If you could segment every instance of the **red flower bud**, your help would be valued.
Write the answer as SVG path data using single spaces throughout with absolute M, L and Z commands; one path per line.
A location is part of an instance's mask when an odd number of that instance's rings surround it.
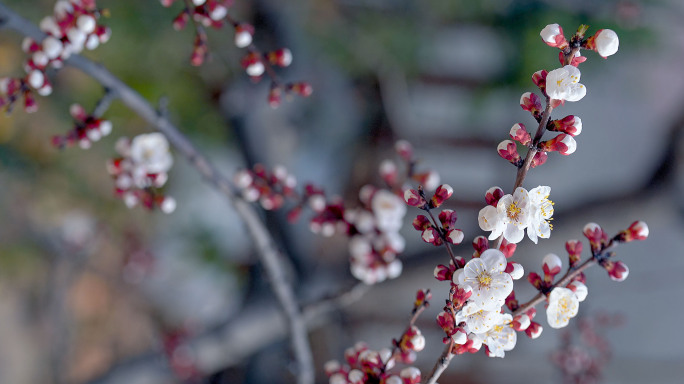
M 580 118 L 574 115 L 570 115 L 560 120 L 555 120 L 551 121 L 547 127 L 548 130 L 553 131 L 562 132 L 568 134 L 572 136 L 576 136 L 580 134 L 582 130 L 582 122 Z
M 550 140 L 541 142 L 539 145 L 539 151 L 546 152 L 550 152 L 557 151 L 563 155 L 569 155 L 575 152 L 576 148 L 576 142 L 571 135 L 565 134 L 564 133 L 558 135 L 554 138 Z
M 540 71 L 535 72 L 532 77 L 532 80 L 535 85 L 545 94 L 546 80 L 547 74 L 548 76 L 548 71 L 544 70 L 540 70 Z
M 447 230 L 451 229 L 455 224 L 457 220 L 457 215 L 455 211 L 448 209 L 446 209 L 441 211 L 438 217 L 441 223 L 443 228 Z
M 542 151 L 538 151 L 534 156 L 532 162 L 531 160 L 530 167 L 533 168 L 542 165 L 547 161 L 548 157 L 547 153 Z
M 527 92 L 522 95 L 520 100 L 520 104 L 523 110 L 529 111 L 535 119 L 540 119 L 542 115 L 542 107 L 540 98 L 534 93 L 530 92 Z
M 525 126 L 522 124 L 515 124 L 511 129 L 509 134 L 512 139 L 519 142 L 523 145 L 527 145 L 531 143 L 532 140 L 530 134 L 526 130 Z
M 504 140 L 497 146 L 497 151 L 500 156 L 514 165 L 518 167 L 522 165 L 523 161 L 518 153 L 516 144 L 510 140 Z
M 485 196 L 486 204 L 496 207 L 500 198 L 503 197 L 504 193 L 503 189 L 497 186 L 489 188 L 486 192 Z
M 286 67 L 290 65 L 292 61 L 292 54 L 290 50 L 286 48 L 282 48 L 268 53 L 267 52 L 266 57 L 270 64 L 279 66 Z
M 435 192 L 431 200 L 431 207 L 435 208 L 440 206 L 448 199 L 452 196 L 453 192 L 453 188 L 447 184 L 443 184 L 438 187 Z
M 406 189 L 404 192 L 404 199 L 408 205 L 416 207 L 424 207 L 426 204 L 425 198 L 424 200 L 422 196 L 420 196 L 419 192 L 413 189 Z

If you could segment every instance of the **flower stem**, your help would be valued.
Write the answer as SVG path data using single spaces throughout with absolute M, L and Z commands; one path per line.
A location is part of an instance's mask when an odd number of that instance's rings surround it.
M 554 284 L 550 287 L 549 292 L 555 288 L 564 286 L 568 284 L 575 277 L 581 273 L 587 268 L 597 263 L 597 260 L 592 256 L 579 266 L 574 268 L 569 268 L 567 272 L 558 282 Z M 523 304 L 515 311 L 511 314 L 514 317 L 524 313 L 546 299 L 546 295 L 540 292 L 534 297 L 529 301 Z
M 446 347 L 440 356 L 432 370 L 424 381 L 425 384 L 435 384 L 437 380 L 448 366 L 450 362 L 454 355 L 451 352 L 454 343 L 452 339 Z

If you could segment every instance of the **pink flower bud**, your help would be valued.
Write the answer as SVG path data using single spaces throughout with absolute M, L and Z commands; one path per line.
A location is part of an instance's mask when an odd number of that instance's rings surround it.
M 540 88 L 541 91 L 545 93 L 546 83 L 546 78 L 549 72 L 545 70 L 541 70 L 536 72 L 532 75 L 532 80 L 535 85 Z
M 519 142 L 523 145 L 527 145 L 532 141 L 530 134 L 526 130 L 525 125 L 517 123 L 513 125 L 511 129 L 509 134 L 512 139 Z
M 247 47 L 251 44 L 253 40 L 254 28 L 251 24 L 241 23 L 235 26 L 235 39 L 234 37 L 235 45 L 239 48 L 243 48 Z
M 421 377 L 421 371 L 414 367 L 406 367 L 408 368 L 404 368 L 400 373 L 400 376 L 403 380 L 404 384 L 415 384 L 420 383 Z
M 255 77 L 259 77 L 264 73 L 265 69 L 264 65 L 262 62 L 260 57 L 254 52 L 250 52 L 242 59 L 241 64 L 246 71 L 249 76 Z
M 421 231 L 421 232 L 425 230 L 431 226 L 429 219 L 425 216 L 423 215 L 419 215 L 413 220 L 412 224 L 416 230 Z
M 416 207 L 421 207 L 425 206 L 426 202 L 420 195 L 419 192 L 413 189 L 406 189 L 404 192 L 404 199 L 408 205 Z
M 81 30 L 86 34 L 90 34 L 90 33 L 94 32 L 96 25 L 96 21 L 94 17 L 90 15 L 85 14 L 80 16 L 79 16 L 77 20 L 77 27 Z
M 524 274 L 524 269 L 522 265 L 518 263 L 513 262 L 509 262 L 507 266 L 506 272 L 510 274 L 513 280 L 517 280 L 521 278 Z M 510 271 L 508 267 L 508 266 L 511 266 Z
M 539 33 L 543 41 L 549 46 L 558 48 L 563 49 L 568 46 L 568 44 L 563 34 L 562 27 L 558 24 L 549 24 Z
M 576 136 L 580 134 L 582 130 L 582 121 L 578 116 L 570 115 L 560 120 L 552 120 L 547 128 L 551 131 L 563 132 L 572 136 Z
M 547 161 L 548 157 L 547 153 L 543 151 L 538 151 L 534 156 L 532 161 L 531 162 L 530 167 L 533 168 L 537 167 L 544 164 Z
M 29 73 L 27 80 L 30 86 L 34 88 L 34 89 L 38 89 L 42 87 L 45 82 L 45 77 L 42 71 L 38 70 L 34 70 Z
M 411 144 L 406 140 L 398 140 L 395 144 L 395 149 L 397 153 L 403 160 L 408 162 L 411 161 L 413 154 L 413 149 Z
M 175 199 L 167 196 L 168 197 L 164 197 L 160 205 L 160 210 L 165 213 L 169 214 L 175 211 L 177 204 Z
M 474 239 L 472 243 L 473 247 L 475 250 L 473 257 L 479 257 L 483 252 L 489 248 L 489 242 L 486 236 L 479 236 Z
M 389 185 L 395 185 L 397 182 L 398 173 L 398 169 L 396 163 L 391 160 L 387 159 L 382 161 L 379 167 L 379 173 L 383 180 Z
M 446 237 L 447 241 L 452 244 L 457 245 L 461 243 L 464 237 L 464 235 L 462 231 L 458 229 L 452 229 L 447 232 Z
M 441 211 L 438 217 L 441 223 L 443 228 L 448 230 L 452 228 L 455 224 L 457 220 L 457 215 L 455 211 L 448 209 L 446 209 Z
M 297 83 L 292 83 L 288 85 L 287 89 L 300 96 L 305 97 L 309 97 L 313 92 L 313 88 L 309 83 L 305 82 L 299 82 Z
M 611 279 L 619 282 L 624 280 L 628 277 L 629 273 L 629 269 L 628 269 L 627 265 L 620 261 L 605 260 L 601 264 L 608 273 Z
M 568 240 L 565 246 L 567 251 L 569 255 L 569 263 L 572 268 L 580 261 L 580 257 L 583 247 L 582 243 L 577 240 Z
M 543 262 L 543 271 L 545 275 L 545 280 L 549 281 L 549 282 L 553 280 L 553 276 L 557 275 L 561 271 L 562 267 L 562 263 L 561 259 L 557 255 L 550 253 L 544 257 Z M 547 275 L 550 279 L 546 279 Z
M 591 37 L 587 40 L 587 48 L 594 50 L 599 53 L 599 55 L 605 58 L 614 54 L 618 51 L 619 45 L 619 39 L 617 35 L 613 30 L 607 29 L 602 29 L 597 31 L 595 35 Z
M 586 285 L 583 283 L 579 281 L 574 281 L 566 286 L 573 291 L 580 302 L 584 301 L 588 293 L 588 289 Z
M 292 61 L 292 54 L 290 50 L 286 48 L 282 48 L 275 51 L 269 52 L 266 56 L 269 63 L 273 65 L 277 65 L 282 67 L 286 67 L 290 65 Z
M 508 258 L 512 257 L 517 247 L 517 244 L 509 242 L 505 239 L 504 238 L 499 248 L 499 250 L 503 253 L 506 258 Z
M 540 324 L 532 321 L 525 331 L 526 335 L 532 339 L 534 339 L 538 338 L 541 334 L 543 330 L 543 328 Z
M 25 112 L 29 113 L 33 113 L 37 111 L 38 110 L 38 106 L 33 96 L 28 92 L 27 91 L 24 95 L 24 108 Z
M 535 272 L 531 272 L 528 276 L 528 280 L 535 288 L 540 289 L 541 289 L 542 283 L 542 279 L 540 275 Z
M 584 226 L 583 231 L 584 236 L 590 241 L 590 245 L 592 250 L 592 253 L 596 254 L 596 252 L 600 251 L 603 245 L 607 240 L 607 235 L 598 224 L 594 223 L 589 223 Z
M 576 67 L 580 64 L 584 62 L 587 58 L 583 56 L 582 57 L 579 51 L 571 58 L 569 65 Z M 561 65 L 565 65 L 566 63 L 566 59 L 565 55 L 563 51 L 562 51 L 560 52 L 559 53 L 559 61 Z
M 527 92 L 522 95 L 520 100 L 520 104 L 523 110 L 529 111 L 533 116 L 541 118 L 542 111 L 542 107 L 540 98 L 534 93 L 530 92 Z
M 433 228 L 426 228 L 422 233 L 421 237 L 423 241 L 429 243 L 434 243 L 439 237 L 437 236 L 439 236 L 435 229 Z
M 503 140 L 497 147 L 497 151 L 500 156 L 511 163 L 516 166 L 520 166 L 523 161 L 518 153 L 516 144 L 510 140 Z
M 434 208 L 441 206 L 444 202 L 452 196 L 453 192 L 453 188 L 447 184 L 443 184 L 438 187 L 435 192 L 431 200 L 431 206 Z
M 454 334 L 456 325 L 455 320 L 452 314 L 444 311 L 443 311 L 438 314 L 436 319 L 439 326 L 444 330 L 447 335 L 451 335 Z
M 576 148 L 576 142 L 572 136 L 563 133 L 558 135 L 554 138 L 547 141 L 541 142 L 539 146 L 539 150 L 545 152 L 550 152 L 557 151 L 563 155 L 569 155 L 575 152 Z
M 452 278 L 453 274 L 453 270 L 450 268 L 441 264 L 436 266 L 433 272 L 434 277 L 438 280 L 441 281 L 450 281 Z
M 525 314 L 521 314 L 523 315 L 519 315 L 514 318 L 511 324 L 514 330 L 519 331 L 523 331 L 527 329 L 531 324 L 531 320 L 530 317 Z
M 500 198 L 504 196 L 504 192 L 502 188 L 496 186 L 490 188 L 486 191 L 485 198 L 487 204 L 496 207 Z
M 281 104 L 282 100 L 282 91 L 280 87 L 276 86 L 270 89 L 268 97 L 268 102 L 270 107 L 274 109 L 278 108 Z
M 636 221 L 631 224 L 629 228 L 625 230 L 620 232 L 617 236 L 618 241 L 624 242 L 628 242 L 636 240 L 644 240 L 648 237 L 649 233 L 649 229 L 646 223 L 642 221 Z
M 189 19 L 189 14 L 185 12 L 182 12 L 173 20 L 172 25 L 175 30 L 179 31 L 185 28 Z

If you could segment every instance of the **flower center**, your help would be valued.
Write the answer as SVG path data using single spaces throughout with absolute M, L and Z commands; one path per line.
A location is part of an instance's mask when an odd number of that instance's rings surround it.
M 489 274 L 482 272 L 484 273 L 479 274 L 477 278 L 480 285 L 483 286 L 487 287 L 491 284 L 492 280 L 492 278 Z
M 493 331 L 497 333 L 499 333 L 503 331 L 504 327 L 503 325 L 497 325 L 493 327 Z
M 519 215 L 522 211 L 521 208 L 519 208 L 515 202 L 509 205 L 507 211 L 507 216 L 512 220 L 517 220 Z

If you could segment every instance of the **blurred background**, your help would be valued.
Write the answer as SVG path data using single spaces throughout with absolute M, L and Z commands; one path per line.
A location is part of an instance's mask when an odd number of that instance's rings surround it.
M 569 37 L 579 24 L 614 29 L 620 37 L 620 51 L 606 61 L 591 51 L 581 69 L 588 96 L 555 111 L 552 118 L 573 114 L 582 117 L 584 128 L 573 156 L 550 155 L 547 164 L 530 172 L 524 186 L 550 185 L 555 208 L 553 236 L 536 246 L 524 239 L 515 255 L 528 272 L 541 270 L 541 259 L 551 251 L 565 259 L 564 241 L 581 237 L 583 224 L 594 221 L 613 234 L 639 219 L 648 222 L 650 239 L 620 247 L 616 256 L 631 268 L 628 280 L 616 284 L 599 267 L 587 270 L 588 299 L 579 306 L 583 324 L 594 322 L 608 347 L 585 335 L 601 375 L 596 381 L 607 383 L 679 383 L 684 375 L 684 345 L 680 332 L 684 291 L 683 189 L 684 63 L 684 4 L 679 1 L 524 1 L 398 0 L 236 1 L 231 15 L 256 26 L 256 42 L 263 50 L 288 46 L 295 56 L 291 67 L 279 72 L 285 81 L 309 80 L 316 92 L 308 99 L 296 99 L 273 111 L 267 104 L 268 83 L 252 84 L 238 64 L 244 53 L 233 46 L 231 30 L 209 31 L 211 60 L 199 69 L 189 65 L 193 30 L 173 31 L 171 22 L 183 6 L 163 7 L 156 1 L 100 1 L 97 5 L 110 10 L 111 41 L 86 55 L 103 64 L 154 104 L 166 97 L 170 116 L 227 176 L 253 163 L 282 164 L 302 182 L 313 182 L 355 207 L 359 188 L 366 183 L 382 185 L 376 171 L 381 160 L 393 157 L 393 141 L 405 138 L 414 144 L 421 167 L 435 169 L 455 190 L 448 207 L 456 210 L 466 238 L 456 254 L 471 255 L 470 240 L 483 233 L 475 223 L 486 189 L 497 184 L 509 192 L 516 170 L 496 155 L 495 148 L 515 122 L 535 126 L 518 104 L 521 93 L 535 90 L 530 78 L 533 71 L 558 68 L 557 51 L 540 42 L 539 32 L 546 24 L 560 23 Z M 206 184 L 184 159 L 176 157 L 166 192 L 178 200 L 178 209 L 171 215 L 128 208 L 116 197 L 104 163 L 113 156 L 116 137 L 137 135 L 151 128 L 117 101 L 105 116 L 113 122 L 114 132 L 88 150 L 52 148 L 49 138 L 72 129 L 68 106 L 76 102 L 91 110 L 103 92 L 99 85 L 78 71 L 67 67 L 54 76 L 55 93 L 39 100 L 40 111 L 29 116 L 19 109 L 0 118 L 0 383 L 291 383 L 294 366 L 283 318 L 241 223 L 224 198 Z M 327 382 L 321 366 L 330 359 L 342 360 L 344 349 L 363 339 L 373 350 L 386 347 L 405 330 L 416 289 L 431 288 L 434 303 L 417 322 L 428 342 L 415 365 L 428 373 L 441 352 L 443 334 L 434 321 L 449 288 L 431 277 L 435 265 L 449 261 L 444 249 L 424 244 L 409 223 L 418 212 L 409 209 L 402 233 L 407 240 L 402 277 L 374 286 L 338 310 L 328 311 L 309 323 L 318 383 Z M 347 239 L 341 237 L 321 238 L 309 232 L 306 213 L 297 225 L 287 224 L 283 213 L 268 213 L 263 218 L 294 267 L 290 275 L 302 305 L 334 296 L 356 286 L 348 267 Z M 547 327 L 542 306 L 537 319 L 546 329 L 537 341 L 520 336 L 516 348 L 503 359 L 490 359 L 482 353 L 455 357 L 440 383 L 561 383 L 565 374 L 551 359 L 569 348 L 563 332 Z M 0 76 L 22 75 L 21 37 L 0 29 Z M 5 4 L 35 23 L 52 12 L 54 1 L 3 0 Z M 535 293 L 523 280 L 516 285 L 517 298 L 524 300 Z

